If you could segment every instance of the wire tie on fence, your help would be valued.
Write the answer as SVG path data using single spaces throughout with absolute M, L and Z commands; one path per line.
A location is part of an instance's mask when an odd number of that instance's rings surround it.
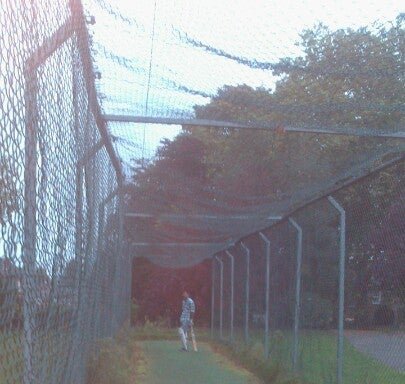
M 90 25 L 94 25 L 96 23 L 95 16 L 91 15 L 85 17 L 86 23 Z

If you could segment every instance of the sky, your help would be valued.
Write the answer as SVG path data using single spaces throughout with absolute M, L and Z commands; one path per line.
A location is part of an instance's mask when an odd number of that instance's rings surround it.
M 99 93 L 103 95 L 103 108 L 106 113 L 172 117 L 190 117 L 193 111 L 193 105 L 207 103 L 209 98 L 195 95 L 179 90 L 177 86 L 182 86 L 211 95 L 221 86 L 243 84 L 274 89 L 276 78 L 268 71 L 249 68 L 228 59 L 211 54 L 202 49 L 191 46 L 184 41 L 185 35 L 234 55 L 260 61 L 276 62 L 283 57 L 294 57 L 301 53 L 298 43 L 300 32 L 319 23 L 325 24 L 333 30 L 341 28 L 357 28 L 361 26 L 370 26 L 377 20 L 384 23 L 394 20 L 397 15 L 405 10 L 400 1 L 326 0 L 321 1 L 311 0 L 257 0 L 253 1 L 181 0 L 85 0 L 85 7 L 88 13 L 95 16 L 97 23 L 89 28 L 94 37 L 95 61 L 102 78 L 97 83 Z M 113 124 L 111 134 L 125 138 L 125 145 L 119 148 L 122 157 L 126 162 L 131 157 L 152 157 L 161 139 L 165 137 L 172 138 L 179 132 L 179 127 L 158 125 L 150 126 Z

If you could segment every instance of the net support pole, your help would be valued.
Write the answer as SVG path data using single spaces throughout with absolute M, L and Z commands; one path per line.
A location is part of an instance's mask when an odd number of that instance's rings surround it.
M 244 333 L 245 343 L 248 343 L 249 339 L 249 314 L 250 286 L 250 251 L 248 247 L 242 242 L 241 241 L 241 246 L 245 252 L 246 262 L 246 266 L 245 287 L 245 312 Z
M 332 196 L 328 196 L 329 203 L 338 211 L 340 218 L 339 259 L 339 289 L 338 298 L 339 302 L 338 313 L 338 329 L 337 352 L 337 384 L 343 384 L 343 371 L 344 349 L 344 306 L 345 284 L 345 269 L 346 247 L 346 214 L 344 209 Z
M 105 212 L 103 202 L 98 207 L 98 216 L 97 239 L 97 255 L 98 263 L 102 264 L 97 266 L 96 278 L 99 278 L 98 274 L 103 272 L 102 270 L 104 262 L 103 248 L 104 244 L 103 238 L 104 226 L 104 216 Z M 99 291 L 94 299 L 95 311 L 96 318 L 95 321 L 95 330 L 97 333 L 97 337 L 101 338 L 106 337 L 105 330 L 104 308 L 103 301 L 106 299 L 101 297 L 101 292 Z M 103 323 L 100 322 L 103 321 Z
M 72 381 L 73 376 L 76 381 L 77 379 L 78 369 L 74 369 L 73 367 L 75 356 L 77 357 L 77 353 L 83 353 L 79 350 L 80 340 L 80 335 L 82 330 L 83 324 L 82 308 L 83 304 L 83 277 L 84 279 L 83 266 L 84 262 L 83 257 L 83 212 L 82 208 L 83 204 L 83 169 L 79 161 L 76 167 L 76 186 L 75 225 L 75 278 L 74 287 L 77 299 L 74 301 L 76 322 L 73 334 L 72 344 L 69 352 L 68 365 L 66 376 L 71 376 L 63 378 L 65 383 Z
M 77 319 L 71 348 L 69 354 L 68 368 L 64 382 L 78 381 L 83 374 L 83 366 L 73 368 L 74 360 L 78 353 L 83 353 L 79 346 L 83 343 L 81 336 L 85 326 L 86 316 L 85 306 L 87 301 L 87 292 L 84 286 L 88 268 L 88 254 L 83 248 L 83 192 L 84 170 L 87 165 L 97 154 L 103 147 L 102 140 L 95 144 L 82 155 L 78 154 L 78 159 L 76 165 L 76 196 L 75 219 L 75 258 L 77 262 L 75 277 L 75 288 L 77 292 L 76 313 Z
M 98 221 L 97 244 L 97 251 L 99 255 L 103 254 L 104 241 L 103 240 L 104 229 L 105 211 L 105 207 L 113 198 L 119 194 L 120 190 L 117 188 L 107 196 L 104 200 L 100 202 L 98 209 Z M 112 335 L 112 322 L 110 325 L 110 329 L 107 329 L 106 324 L 106 320 L 100 317 L 104 315 L 99 312 L 96 318 L 96 329 L 99 329 L 100 321 L 104 321 L 101 328 L 101 337 L 110 336 Z M 105 300 L 105 298 L 101 298 L 101 292 L 96 299 L 96 308 L 98 307 L 100 300 Z M 105 311 L 105 302 L 103 308 Z M 103 256 L 100 257 L 103 258 Z
M 121 291 L 121 285 L 128 283 L 121 277 L 121 268 L 123 261 L 123 249 L 122 242 L 123 244 L 124 216 L 124 210 L 123 203 L 124 197 L 123 184 L 120 178 L 117 181 L 118 186 L 117 189 L 117 227 L 117 237 L 115 265 L 114 272 L 113 290 L 112 309 L 112 331 L 114 335 L 118 330 L 121 325 L 121 315 L 120 306 L 122 306 L 120 291 Z
M 35 298 L 32 296 L 36 294 L 34 275 L 35 274 L 37 225 L 36 219 L 37 205 L 36 201 L 37 181 L 37 164 L 38 160 L 37 151 L 38 117 L 37 103 L 38 81 L 36 68 L 31 68 L 27 63 L 26 72 L 26 84 L 25 95 L 26 111 L 25 134 L 25 153 L 24 176 L 24 217 L 22 257 L 23 264 L 22 273 L 23 307 L 23 360 L 24 364 L 23 369 L 23 384 L 33 384 L 37 383 L 37 379 L 33 369 L 34 352 L 33 339 L 33 333 L 35 328 L 34 321 L 34 308 Z
M 229 257 L 231 262 L 230 285 L 230 295 L 231 293 L 230 302 L 230 341 L 233 342 L 234 338 L 234 256 L 228 251 L 226 251 L 227 256 Z
M 289 222 L 295 229 L 297 233 L 296 263 L 295 294 L 294 319 L 293 339 L 293 343 L 292 366 L 294 371 L 297 371 L 298 367 L 298 359 L 299 337 L 299 327 L 300 313 L 301 291 L 301 284 L 302 262 L 302 239 L 303 235 L 301 226 L 293 219 L 289 217 Z
M 124 253 L 124 211 L 125 213 L 124 204 L 124 199 L 125 193 L 122 179 L 118 179 L 118 238 L 118 242 L 117 246 L 118 250 L 119 265 L 122 266 L 124 263 L 124 258 L 127 257 Z M 123 312 L 122 315 L 122 320 L 120 317 L 119 322 L 126 321 L 124 320 L 130 321 L 131 311 L 131 297 L 127 298 L 122 294 L 128 290 L 128 287 L 125 285 L 131 285 L 131 279 L 125 278 L 120 275 L 119 279 L 123 278 L 123 281 L 118 281 L 119 284 L 123 284 L 119 291 L 121 297 L 119 298 L 124 300 L 126 299 L 130 300 L 128 305 L 129 311 Z M 122 269 L 123 274 L 130 272 Z
M 223 338 L 223 268 L 223 261 L 217 256 L 215 256 L 215 257 L 218 262 L 220 266 L 220 307 L 219 318 L 220 336 L 221 341 Z
M 261 232 L 259 234 L 261 238 L 265 244 L 266 266 L 265 271 L 265 327 L 264 344 L 264 348 L 265 358 L 268 359 L 269 357 L 269 301 L 270 279 L 270 259 L 271 243 L 269 239 Z
M 125 255 L 123 261 L 125 261 L 124 265 L 123 265 L 126 282 L 124 289 L 123 296 L 124 300 L 127 300 L 128 304 L 126 308 L 125 314 L 125 318 L 128 319 L 130 324 L 132 320 L 131 316 L 132 314 L 132 286 L 133 272 L 132 274 L 133 266 L 133 259 L 129 255 L 129 251 L 128 244 L 124 239 L 122 246 L 122 251 Z M 125 228 L 125 222 L 124 225 Z
M 78 299 L 74 301 L 77 309 L 79 300 L 82 264 L 83 260 L 82 254 L 83 238 L 83 167 L 81 166 L 80 160 L 76 162 L 75 179 L 76 184 L 75 189 L 75 258 L 76 262 L 75 281 L 75 288 Z M 80 159 L 82 149 L 80 143 L 80 128 L 79 130 L 80 123 L 79 116 L 78 93 L 77 86 L 78 82 L 77 69 L 78 62 L 73 47 L 72 48 L 72 61 L 73 65 L 72 72 L 72 96 L 74 116 L 74 127 L 77 155 L 77 159 Z
M 215 265 L 215 261 L 213 257 L 212 262 L 211 281 L 211 337 L 214 338 L 214 329 L 215 311 Z
M 78 375 L 79 369 L 72 368 L 74 359 L 79 352 L 76 348 L 78 338 L 77 335 L 81 327 L 79 320 L 79 303 L 81 291 L 82 274 L 83 256 L 82 252 L 83 242 L 83 214 L 82 210 L 83 200 L 83 171 L 77 160 L 75 174 L 75 233 L 74 237 L 75 241 L 75 249 L 74 296 L 74 313 L 75 325 L 72 334 L 72 340 L 69 347 L 68 355 L 67 368 L 61 381 L 61 384 L 78 381 Z M 78 98 L 78 92 L 77 87 L 78 81 L 77 72 L 78 62 L 75 53 L 74 45 L 73 43 L 71 49 L 72 71 L 72 101 L 74 120 L 74 133 L 77 159 L 81 157 L 82 146 L 80 146 L 80 128 Z M 47 371 L 43 369 L 41 374 L 44 383 L 46 379 Z M 51 303 L 54 299 L 51 296 Z M 76 374 L 76 377 L 72 377 Z

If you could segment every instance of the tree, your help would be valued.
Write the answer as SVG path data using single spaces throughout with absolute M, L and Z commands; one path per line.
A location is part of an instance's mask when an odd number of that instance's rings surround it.
M 137 321 L 142 323 L 147 319 L 151 321 L 157 321 L 162 320 L 167 322 L 172 326 L 178 325 L 179 318 L 181 310 L 181 299 L 182 290 L 188 289 L 196 303 L 197 311 L 196 321 L 201 325 L 207 325 L 209 320 L 210 274 L 211 269 L 209 261 L 202 263 L 190 268 L 166 268 L 158 266 L 145 259 L 134 259 L 133 278 L 133 296 L 138 308 Z
M 392 27 L 364 28 L 332 31 L 321 25 L 302 33 L 303 56 L 296 58 L 285 58 L 273 66 L 275 74 L 281 76 L 274 91 L 263 88 L 253 88 L 246 85 L 222 87 L 208 104 L 195 106 L 196 118 L 207 119 L 272 123 L 280 128 L 275 131 L 248 131 L 233 129 L 200 129 L 184 126 L 185 133 L 172 141 L 163 142 L 156 159 L 145 169 L 136 173 L 134 180 L 139 193 L 133 203 L 156 210 L 189 210 L 196 206 L 199 198 L 203 201 L 214 198 L 228 208 L 244 208 L 268 197 L 268 201 L 290 196 L 294 191 L 309 189 L 315 184 L 319 187 L 364 159 L 373 157 L 381 149 L 380 142 L 348 136 L 322 136 L 307 134 L 287 134 L 283 132 L 283 125 L 294 125 L 349 126 L 359 129 L 374 129 L 383 130 L 397 126 L 404 120 L 399 108 L 404 102 L 403 77 L 404 15 L 399 15 Z M 145 197 L 149 201 L 156 192 L 160 195 L 152 205 L 145 202 Z M 384 149 L 395 148 L 396 143 L 385 142 Z
M 139 168 L 134 177 L 134 183 L 136 187 L 133 192 L 132 204 L 139 207 L 141 211 L 144 204 L 148 202 L 148 197 L 157 192 L 159 193 L 159 199 L 164 204 L 160 206 L 157 201 L 148 204 L 148 208 L 152 208 L 151 212 L 171 209 L 176 206 L 176 200 L 181 200 L 183 204 L 191 196 L 203 186 L 206 175 L 205 167 L 203 162 L 204 152 L 204 144 L 198 139 L 186 134 L 181 134 L 174 141 L 165 140 L 157 152 L 155 160 L 145 168 Z M 170 205 L 166 205 L 166 201 L 170 201 Z M 177 187 L 181 185 L 181 190 Z
M 253 88 L 247 85 L 223 86 L 208 104 L 195 106 L 195 118 L 273 124 L 277 129 L 270 131 L 183 127 L 183 133 L 173 140 L 163 142 L 155 159 L 143 169 L 139 168 L 134 177 L 135 186 L 131 206 L 136 212 L 161 213 L 192 213 L 267 212 L 270 208 L 281 214 L 290 206 L 312 196 L 344 178 L 353 167 L 399 149 L 396 141 L 340 136 L 288 133 L 283 130 L 284 125 L 352 128 L 362 131 L 384 131 L 397 128 L 404 122 L 400 106 L 404 103 L 404 16 L 400 15 L 391 26 L 332 31 L 321 25 L 303 32 L 301 44 L 304 54 L 297 58 L 285 58 L 272 67 L 280 79 L 275 89 Z M 348 221 L 356 230 L 350 231 L 348 242 L 351 250 L 348 267 L 353 274 L 356 288 L 350 291 L 353 296 L 362 291 L 366 293 L 372 254 L 369 238 L 373 225 L 386 211 L 398 187 L 396 180 L 399 173 L 398 168 L 385 177 L 382 173 L 370 188 L 360 183 L 346 189 L 343 198 L 346 207 L 358 207 L 348 211 Z M 152 238 L 157 232 L 161 237 L 183 241 L 188 238 L 198 238 L 207 233 L 208 225 L 197 229 L 158 220 L 147 222 L 138 220 L 132 227 L 137 238 Z M 332 285 L 327 293 L 334 296 Z M 363 293 L 358 303 L 366 299 Z
M 404 187 L 404 162 L 366 178 L 363 182 L 356 183 L 342 192 L 339 197 L 346 209 L 347 233 L 347 299 L 348 303 L 355 306 L 357 314 L 363 319 L 365 323 L 369 323 L 370 317 L 367 309 L 369 301 L 368 293 L 379 289 L 384 295 L 401 297 L 402 288 L 400 282 L 405 279 L 405 273 L 396 263 L 401 263 L 401 257 L 395 247 L 401 244 L 401 230 L 403 223 L 402 217 L 393 215 L 394 211 L 401 215 L 401 192 Z M 390 279 L 395 276 L 395 281 Z
M 290 107 L 290 112 L 282 117 L 285 123 L 298 123 L 316 125 L 348 125 L 364 129 L 375 128 L 382 131 L 398 126 L 403 119 L 401 108 L 405 100 L 405 95 L 403 91 L 405 67 L 404 55 L 405 49 L 405 17 L 402 13 L 389 28 L 382 26 L 372 28 L 346 29 L 333 32 L 321 24 L 314 29 L 305 31 L 301 34 L 304 57 L 282 59 L 275 73 L 284 76 L 277 84 L 275 96 L 276 102 Z
M 371 235 L 372 242 L 372 246 L 375 251 L 375 256 L 373 260 L 372 276 L 381 290 L 404 300 L 405 296 L 405 206 L 399 201 L 394 201 L 389 208 L 387 214 L 380 223 L 375 223 L 375 228 Z

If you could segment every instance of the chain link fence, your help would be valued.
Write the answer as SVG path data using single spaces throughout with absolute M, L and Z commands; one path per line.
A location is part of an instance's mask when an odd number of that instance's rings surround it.
M 153 21 L 140 23 L 110 2 L 87 0 L 90 11 L 96 12 L 101 22 L 94 27 L 91 39 L 86 26 L 81 0 L 0 1 L 0 384 L 84 383 L 89 355 L 95 352 L 95 340 L 113 336 L 130 315 L 131 262 L 128 253 L 172 267 L 197 263 L 213 254 L 212 336 L 232 343 L 246 343 L 256 354 L 297 374 L 309 383 L 402 383 L 404 372 L 404 212 L 402 13 L 393 23 L 369 29 L 333 33 L 322 28 L 305 35 L 309 57 L 291 60 L 295 51 L 269 56 L 280 57 L 280 63 L 246 59 L 242 45 L 238 56 L 199 40 L 175 26 L 182 3 L 154 5 Z M 148 140 L 143 123 L 182 125 L 183 131 L 174 141 L 166 140 L 154 157 L 144 158 Z M 132 175 L 132 212 L 123 212 L 123 171 L 114 149 Z M 230 85 L 245 83 L 246 70 L 270 71 L 279 78 L 276 95 L 264 89 L 270 72 L 251 72 L 252 86 Z M 95 87 L 92 55 L 105 73 Z M 124 241 L 124 215 L 129 223 L 131 251 Z M 127 50 L 127 40 L 139 49 L 132 58 L 120 54 Z M 211 12 L 220 27 L 227 13 Z M 219 72 L 226 60 L 241 67 Z M 105 96 L 102 116 L 97 96 Z M 353 32 L 354 48 L 345 49 Z M 191 6 L 184 15 L 200 15 Z M 336 52 L 325 61 L 323 53 Z M 321 45 L 319 57 L 311 59 Z
M 36 384 L 57 383 L 84 383 L 87 360 L 98 338 L 112 336 L 129 316 L 130 296 L 130 262 L 122 246 L 121 193 L 122 176 L 100 116 L 96 99 L 86 26 L 80 1 L 6 1 L 0 3 L 0 274 L 0 383 Z
M 256 355 L 280 364 L 288 371 L 294 371 L 308 383 L 363 383 L 400 382 L 404 377 L 403 329 L 405 324 L 403 242 L 404 226 L 404 160 L 402 159 L 295 210 L 271 227 L 243 238 L 228 250 L 217 254 L 213 259 L 212 333 L 214 337 L 233 343 L 246 343 Z

